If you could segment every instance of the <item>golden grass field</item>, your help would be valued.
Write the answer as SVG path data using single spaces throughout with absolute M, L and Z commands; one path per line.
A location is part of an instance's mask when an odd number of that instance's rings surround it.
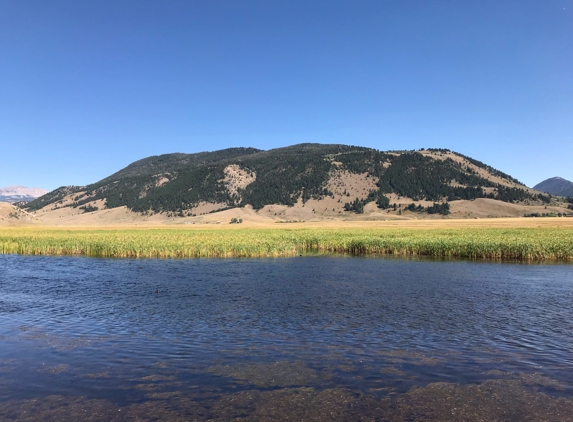
M 202 257 L 270 257 L 293 256 L 303 253 L 325 252 L 359 254 L 384 254 L 520 260 L 573 260 L 573 218 L 535 218 L 501 219 L 476 220 L 422 220 L 375 222 L 359 221 L 253 225 L 231 225 L 227 224 L 160 227 L 76 227 L 72 228 L 50 227 L 0 227 L 0 251 L 5 254 L 53 255 L 78 255 L 100 257 L 181 258 Z

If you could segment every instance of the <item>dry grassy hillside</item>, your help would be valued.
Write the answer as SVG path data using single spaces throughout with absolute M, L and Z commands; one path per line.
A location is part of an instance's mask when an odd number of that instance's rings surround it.
M 30 225 L 41 224 L 42 222 L 33 214 L 25 211 L 9 203 L 5 202 L 0 202 L 0 226 L 13 226 Z
M 209 204 L 202 205 L 194 210 L 198 215 L 181 217 L 162 213 L 144 215 L 131 211 L 125 207 L 109 209 L 102 208 L 92 212 L 86 212 L 70 207 L 42 209 L 32 213 L 27 213 L 9 204 L 2 204 L 0 224 L 7 225 L 40 224 L 49 226 L 170 225 L 228 225 L 232 218 L 241 219 L 243 225 L 266 226 L 270 225 L 279 226 L 284 222 L 284 227 L 305 223 L 312 224 L 330 223 L 342 226 L 347 222 L 420 222 L 442 221 L 446 225 L 455 220 L 495 220 L 503 218 L 521 219 L 527 226 L 549 220 L 549 218 L 523 218 L 523 214 L 538 213 L 568 213 L 567 207 L 556 205 L 552 206 L 513 204 L 486 198 L 472 200 L 451 201 L 451 214 L 447 216 L 435 215 L 406 211 L 405 206 L 415 202 L 411 199 L 392 195 L 392 202 L 398 204 L 397 209 L 380 210 L 373 201 L 366 205 L 363 214 L 343 211 L 338 199 L 311 200 L 304 204 L 299 200 L 294 206 L 276 205 L 269 205 L 260 210 L 254 210 L 251 206 L 239 207 L 216 212 L 209 212 Z M 361 190 L 358 177 L 348 186 Z M 8 218 L 9 213 L 19 213 L 19 219 Z M 573 222 L 573 218 L 561 217 L 556 220 Z M 427 206 L 427 201 L 416 201 Z
M 82 187 L 62 187 L 24 206 L 31 216 L 22 216 L 20 223 L 28 217 L 49 225 L 197 224 L 226 224 L 233 218 L 242 220 L 244 224 L 264 224 L 331 221 L 382 221 L 522 217 L 528 214 L 559 215 L 573 213 L 563 201 L 528 188 L 512 177 L 472 158 L 446 150 L 397 151 L 384 152 L 366 148 L 339 145 L 302 144 L 274 150 L 235 149 L 196 154 L 173 154 L 140 160 L 95 184 Z

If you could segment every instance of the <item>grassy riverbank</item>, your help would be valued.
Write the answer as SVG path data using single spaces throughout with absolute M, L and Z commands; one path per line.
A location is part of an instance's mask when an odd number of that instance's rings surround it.
M 189 230 L 181 229 L 130 229 L 112 230 L 94 229 L 0 228 L 0 252 L 7 254 L 44 255 L 78 255 L 98 257 L 136 257 L 159 258 L 216 257 L 270 257 L 293 256 L 303 252 L 331 252 L 335 253 L 417 255 L 445 257 L 532 260 L 573 260 L 573 228 L 458 228 L 454 229 L 364 228 L 300 228 L 258 229 L 254 228 Z

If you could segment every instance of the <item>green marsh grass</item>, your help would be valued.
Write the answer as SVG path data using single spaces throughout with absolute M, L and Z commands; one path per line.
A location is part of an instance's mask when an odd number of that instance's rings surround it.
M 519 260 L 573 260 L 573 228 L 472 228 L 440 229 L 380 228 L 376 229 L 356 228 L 289 228 L 267 229 L 243 228 L 234 230 L 136 229 L 109 230 L 87 229 L 0 228 L 0 251 L 4 254 L 49 255 L 77 255 L 97 257 L 184 258 L 209 257 L 278 257 L 293 256 L 301 253 L 324 252 L 354 254 L 384 254 Z

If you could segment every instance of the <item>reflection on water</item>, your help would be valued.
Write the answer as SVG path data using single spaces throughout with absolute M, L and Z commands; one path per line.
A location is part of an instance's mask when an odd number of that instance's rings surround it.
M 413 260 L 316 257 L 245 260 L 119 260 L 55 257 L 0 256 L 0 420 L 441 420 L 568 420 L 573 414 L 572 330 L 573 267 L 569 265 L 531 265 Z

